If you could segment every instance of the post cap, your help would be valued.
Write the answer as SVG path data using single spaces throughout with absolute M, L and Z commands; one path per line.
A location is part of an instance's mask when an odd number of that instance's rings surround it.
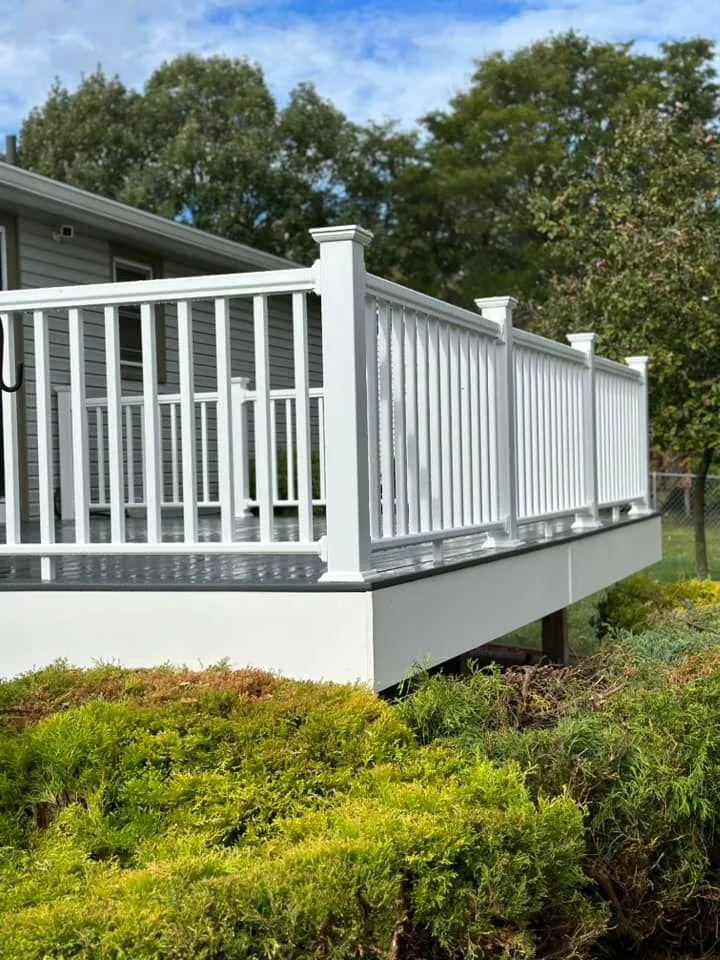
M 314 240 L 319 244 L 341 241 L 352 241 L 360 243 L 364 247 L 368 246 L 373 238 L 372 232 L 358 225 L 339 225 L 321 228 L 314 228 L 309 231 Z
M 475 305 L 480 310 L 496 308 L 513 309 L 517 306 L 518 300 L 511 296 L 495 296 L 475 299 Z
M 649 360 L 649 356 L 633 356 L 624 358 L 627 365 L 633 368 L 643 370 L 647 367 Z
M 597 334 L 590 332 L 583 332 L 566 335 L 566 338 L 572 346 L 577 346 L 594 343 L 597 338 Z

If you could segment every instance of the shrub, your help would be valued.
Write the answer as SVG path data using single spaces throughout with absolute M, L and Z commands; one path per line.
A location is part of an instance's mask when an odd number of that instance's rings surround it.
M 720 824 L 720 653 L 717 629 L 713 645 L 699 632 L 675 623 L 639 635 L 623 634 L 588 663 L 562 671 L 568 695 L 560 699 L 548 668 L 526 668 L 501 678 L 513 690 L 531 691 L 546 718 L 545 702 L 555 698 L 555 723 L 539 724 L 500 695 L 497 700 L 505 705 L 490 724 L 480 724 L 456 733 L 452 742 L 458 751 L 479 750 L 497 764 L 518 764 L 534 799 L 567 793 L 584 810 L 588 850 L 583 869 L 612 911 L 613 920 L 601 942 L 611 956 L 623 956 L 632 950 L 672 942 L 674 947 L 705 948 L 714 945 L 720 907 L 714 892 L 720 880 L 716 841 Z M 472 681 L 447 681 L 443 699 L 472 716 Z M 440 741 L 448 744 L 449 731 L 437 723 L 434 728 Z M 479 713 L 485 709 L 485 688 L 480 684 Z M 410 703 L 403 706 L 405 714 L 412 717 L 417 709 Z M 422 687 L 410 697 L 429 698 Z M 545 677 L 545 692 L 533 682 Z
M 401 712 L 358 688 L 294 683 L 255 673 L 97 670 L 83 673 L 58 666 L 0 687 L 5 723 L 0 736 L 0 816 L 7 818 L 10 853 L 0 860 L 0 951 L 3 960 L 94 958 L 245 960 L 266 957 L 306 960 L 382 957 L 545 957 L 547 943 L 567 957 L 582 957 L 604 926 L 604 908 L 587 895 L 582 865 L 585 849 L 581 809 L 566 793 L 532 798 L 518 765 L 498 765 L 452 746 L 417 745 Z M 474 721 L 478 730 L 502 707 L 500 675 L 488 673 L 470 681 L 470 697 L 482 702 Z M 428 740 L 441 730 L 434 707 L 414 713 Z M 458 733 L 464 721 L 458 716 L 445 729 Z
M 672 614 L 682 613 L 693 607 L 720 607 L 720 582 L 705 580 L 678 580 L 665 585 L 641 573 L 616 584 L 604 593 L 599 603 L 594 622 L 598 633 L 602 637 L 615 630 L 622 630 L 634 633 L 640 633 L 660 624 Z

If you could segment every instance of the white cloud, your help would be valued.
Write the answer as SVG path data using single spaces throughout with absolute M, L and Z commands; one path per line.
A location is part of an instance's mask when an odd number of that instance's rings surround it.
M 43 101 L 55 74 L 71 87 L 100 62 L 108 73 L 118 72 L 126 83 L 138 86 L 161 61 L 187 51 L 248 56 L 260 63 L 273 90 L 280 102 L 297 82 L 307 79 L 355 119 L 393 117 L 408 125 L 429 110 L 443 107 L 454 93 L 467 85 L 475 58 L 495 49 L 512 49 L 548 34 L 573 27 L 598 39 L 621 40 L 636 37 L 646 46 L 667 38 L 701 35 L 720 38 L 720 29 L 711 2 L 668 0 L 533 0 L 504 21 L 439 14 L 343 13 L 322 21 L 284 11 L 282 0 L 268 3 L 250 0 L 232 4 L 235 12 L 230 22 L 212 22 L 210 0 L 77 0 L 0 0 L 0 130 L 16 130 L 30 107 Z

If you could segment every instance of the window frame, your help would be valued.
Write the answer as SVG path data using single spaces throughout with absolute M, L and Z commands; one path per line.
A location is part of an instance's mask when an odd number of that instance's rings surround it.
M 157 279 L 163 276 L 162 261 L 157 256 L 141 251 L 112 244 L 111 249 L 110 267 L 112 282 L 118 282 L 116 278 L 116 266 L 125 267 L 148 274 L 147 279 Z M 157 371 L 158 383 L 165 384 L 167 371 L 166 348 L 165 311 L 163 304 L 154 304 L 156 333 Z M 121 378 L 125 380 L 142 381 L 144 361 L 125 361 L 120 358 Z

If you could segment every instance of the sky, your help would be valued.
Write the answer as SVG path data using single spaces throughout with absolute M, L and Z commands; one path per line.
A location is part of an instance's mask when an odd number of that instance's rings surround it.
M 109 75 L 117 73 L 128 86 L 140 87 L 151 71 L 165 60 L 185 52 L 249 57 L 261 65 L 271 90 L 281 105 L 293 85 L 308 80 L 355 121 L 394 119 L 408 127 L 426 112 L 444 107 L 455 92 L 467 87 L 475 59 L 495 50 L 510 51 L 542 37 L 573 28 L 598 40 L 636 40 L 642 49 L 652 49 L 663 40 L 702 36 L 720 39 L 720 0 L 453 0 L 210 0 L 0 0 L 0 135 L 17 131 L 30 108 L 43 102 L 54 76 L 73 90 L 83 73 L 92 72 L 99 63 Z

